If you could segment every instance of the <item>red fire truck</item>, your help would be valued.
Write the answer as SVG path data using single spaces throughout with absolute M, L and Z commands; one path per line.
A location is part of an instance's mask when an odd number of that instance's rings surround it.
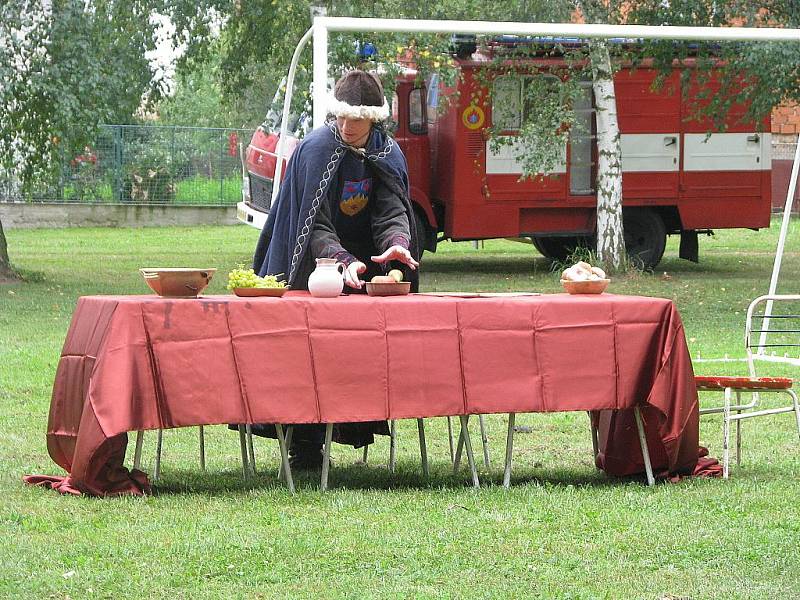
M 456 61 L 462 75 L 456 89 L 445 92 L 453 99 L 442 115 L 436 108 L 441 85 L 417 85 L 412 74 L 398 79 L 393 105 L 394 135 L 407 157 L 412 196 L 424 250 L 435 251 L 437 242 L 446 238 L 454 241 L 510 238 L 530 240 L 545 257 L 563 260 L 578 244 L 591 245 L 596 221 L 596 148 L 592 86 L 587 82 L 576 106 L 577 118 L 584 121 L 565 147 L 562 164 L 545 177 L 521 179 L 522 170 L 513 140 L 497 149 L 486 134 L 490 126 L 508 136 L 518 135 L 525 111 L 525 77 L 494 77 L 492 94 L 477 94 L 485 101 L 475 101 L 479 78 L 476 71 L 489 65 L 490 57 L 477 53 Z M 701 93 L 694 88 L 681 92 L 682 81 L 677 70 L 655 91 L 651 85 L 658 74 L 652 67 L 621 68 L 615 76 L 618 115 L 621 134 L 623 183 L 623 222 L 627 252 L 647 267 L 655 267 L 663 256 L 667 235 L 681 234 L 680 257 L 698 260 L 697 235 L 717 229 L 769 227 L 771 207 L 771 134 L 759 132 L 755 123 L 740 123 L 743 109 L 735 107 L 726 117 L 725 133 L 711 133 L 711 123 L 690 119 Z M 276 135 L 260 127 L 247 150 L 244 200 L 239 206 L 239 219 L 259 227 L 263 226 L 274 172 Z M 535 58 L 536 68 L 546 70 L 556 63 L 563 65 L 562 58 Z M 298 141 L 292 139 L 288 145 L 290 151 Z M 767 121 L 759 128 L 768 131 Z

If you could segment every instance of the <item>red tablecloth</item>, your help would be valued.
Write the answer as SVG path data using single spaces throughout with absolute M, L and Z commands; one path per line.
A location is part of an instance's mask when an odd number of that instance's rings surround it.
M 698 408 L 692 368 L 680 318 L 671 300 L 616 295 L 584 296 L 555 295 L 479 298 L 420 295 L 376 298 L 358 295 L 318 300 L 298 291 L 277 299 L 212 296 L 188 300 L 141 296 L 80 297 L 61 355 L 54 384 L 47 436 L 49 454 L 70 476 L 53 484 L 62 491 L 95 494 L 137 493 L 147 488 L 146 475 L 128 472 L 123 463 L 128 431 L 223 423 L 327 423 L 485 413 L 561 411 L 613 409 L 598 415 L 601 436 L 598 465 L 609 473 L 623 475 L 644 471 L 634 421 L 629 407 L 642 405 L 654 469 L 663 473 L 691 472 L 698 458 Z

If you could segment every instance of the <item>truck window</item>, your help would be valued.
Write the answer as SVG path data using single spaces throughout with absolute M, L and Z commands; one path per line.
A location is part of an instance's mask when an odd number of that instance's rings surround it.
M 492 122 L 497 131 L 517 131 L 521 128 L 522 116 L 521 89 L 521 79 L 517 77 L 504 76 L 496 78 L 493 85 L 492 106 Z
M 439 108 L 438 104 L 439 94 L 439 77 L 437 73 L 433 73 L 430 77 L 426 85 L 427 97 L 427 119 L 429 124 L 435 123 L 438 118 Z
M 424 95 L 424 88 L 412 88 L 409 93 L 409 131 L 413 134 L 421 135 L 427 133 L 427 124 L 426 107 Z
M 571 195 L 591 195 L 595 193 L 594 185 L 595 177 L 593 176 L 594 164 L 592 155 L 595 137 L 594 124 L 595 110 L 593 104 L 593 90 L 591 81 L 582 81 L 580 85 L 582 94 L 575 100 L 574 106 L 576 121 L 570 133 L 570 152 L 569 167 L 570 191 Z
M 533 105 L 538 98 L 531 88 L 534 77 L 504 76 L 494 79 L 492 99 L 492 123 L 497 131 L 510 132 L 516 132 L 520 130 L 525 119 L 534 110 Z M 539 86 L 539 92 L 559 94 L 558 77 L 551 75 L 540 75 L 538 81 L 544 84 Z
M 545 80 L 540 83 L 534 91 L 531 77 L 507 76 L 498 77 L 493 84 L 492 107 L 492 123 L 496 131 L 512 135 L 521 129 L 525 117 L 535 112 L 533 104 L 542 93 L 550 93 L 559 94 L 558 77 L 544 74 Z M 595 135 L 594 128 L 594 108 L 591 82 L 580 82 L 581 93 L 575 101 L 576 122 L 570 134 L 569 175 L 570 191 L 571 195 L 590 195 L 594 193 L 594 171 L 593 152 Z

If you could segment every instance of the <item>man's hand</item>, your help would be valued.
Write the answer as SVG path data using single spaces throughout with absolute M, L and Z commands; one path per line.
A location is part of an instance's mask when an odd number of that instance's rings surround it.
M 410 254 L 409 250 L 399 245 L 395 245 L 388 248 L 385 252 L 378 256 L 372 256 L 371 261 L 378 263 L 383 263 L 394 260 L 401 262 L 407 265 L 412 269 L 416 269 L 419 264 Z
M 363 262 L 355 261 L 345 268 L 344 272 L 343 272 L 345 284 L 356 289 L 361 289 L 364 283 L 364 281 L 359 278 L 359 275 L 366 271 L 366 266 Z

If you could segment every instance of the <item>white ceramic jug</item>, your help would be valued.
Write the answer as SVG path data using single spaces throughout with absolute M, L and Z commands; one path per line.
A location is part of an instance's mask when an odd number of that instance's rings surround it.
M 316 258 L 316 267 L 309 277 L 308 282 L 308 289 L 312 296 L 316 297 L 327 298 L 336 297 L 340 295 L 343 289 L 343 274 L 345 267 L 342 263 L 330 258 Z

